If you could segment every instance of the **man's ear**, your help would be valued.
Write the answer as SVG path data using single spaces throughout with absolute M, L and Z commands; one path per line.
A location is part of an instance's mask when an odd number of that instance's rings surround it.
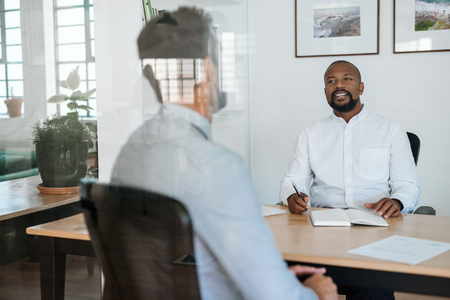
M 360 90 L 359 94 L 362 95 L 364 91 L 364 83 L 362 82 L 360 82 Z
M 209 84 L 214 85 L 217 83 L 217 69 L 210 57 L 205 57 L 204 62 L 204 67 L 207 79 L 206 79 Z
M 150 65 L 146 65 L 144 68 L 143 72 L 146 78 L 147 78 L 156 94 L 158 101 L 162 103 L 163 101 L 161 92 L 159 82 L 156 78 L 153 71 L 152 67 Z

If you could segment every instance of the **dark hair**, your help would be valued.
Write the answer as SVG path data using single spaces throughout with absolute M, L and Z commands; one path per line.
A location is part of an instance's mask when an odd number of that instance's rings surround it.
M 324 77 L 327 72 L 333 65 L 340 64 L 347 64 L 351 66 L 356 70 L 357 74 L 357 76 L 360 83 L 362 78 L 361 75 L 361 74 L 358 68 L 352 63 L 348 61 L 344 60 L 338 60 L 333 62 L 328 66 L 328 67 L 325 72 Z
M 171 13 L 156 17 L 149 21 L 138 37 L 138 46 L 141 59 L 146 58 L 201 58 L 210 57 L 216 65 L 217 64 L 216 41 L 212 28 L 212 20 L 209 14 L 200 9 L 193 7 L 182 7 Z

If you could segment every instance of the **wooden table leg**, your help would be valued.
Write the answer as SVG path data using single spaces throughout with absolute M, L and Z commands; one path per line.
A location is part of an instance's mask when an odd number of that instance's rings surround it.
M 41 300 L 64 300 L 65 280 L 66 258 L 66 254 L 59 251 L 59 243 L 57 239 L 51 237 L 39 236 L 40 260 L 40 272 L 41 294 Z

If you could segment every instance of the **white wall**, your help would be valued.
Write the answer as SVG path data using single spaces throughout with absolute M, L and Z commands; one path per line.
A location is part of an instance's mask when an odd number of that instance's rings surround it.
M 126 141 L 130 133 L 134 131 L 142 122 L 143 118 L 142 95 L 141 64 L 136 45 L 138 35 L 143 26 L 140 18 L 142 9 L 140 1 L 128 1 L 125 6 L 123 1 L 115 0 L 95 0 L 94 8 L 95 16 L 96 69 L 97 87 L 96 91 L 98 114 L 99 152 L 99 180 L 108 182 L 116 158 L 122 146 Z
M 438 215 L 450 215 L 450 207 L 446 204 L 448 196 L 447 189 L 450 184 L 450 136 L 447 132 L 450 128 L 450 101 L 448 71 L 450 67 L 450 52 L 399 54 L 393 54 L 393 0 L 382 0 L 380 4 L 380 55 L 370 55 L 309 58 L 295 58 L 295 33 L 294 28 L 295 0 L 280 0 L 275 4 L 269 1 L 249 0 L 249 32 L 255 35 L 254 47 L 255 53 L 251 57 L 251 136 L 251 172 L 263 203 L 276 203 L 278 199 L 279 184 L 287 167 L 295 138 L 307 125 L 330 114 L 331 110 L 326 102 L 323 91 L 323 72 L 332 61 L 339 59 L 349 60 L 358 66 L 362 74 L 365 85 L 365 92 L 361 99 L 372 112 L 384 115 L 400 123 L 405 130 L 415 132 L 421 138 L 422 144 L 418 167 L 422 190 L 419 205 L 432 205 L 437 211 Z

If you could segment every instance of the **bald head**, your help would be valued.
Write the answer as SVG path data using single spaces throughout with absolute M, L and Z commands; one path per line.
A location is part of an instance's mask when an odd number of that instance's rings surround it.
M 335 65 L 340 64 L 345 64 L 353 68 L 354 69 L 356 74 L 359 81 L 360 82 L 362 81 L 361 74 L 359 70 L 355 65 L 348 61 L 342 60 L 337 60 L 330 64 L 326 71 L 325 72 L 324 77 L 324 81 L 326 80 L 327 76 L 327 74 L 330 68 Z

